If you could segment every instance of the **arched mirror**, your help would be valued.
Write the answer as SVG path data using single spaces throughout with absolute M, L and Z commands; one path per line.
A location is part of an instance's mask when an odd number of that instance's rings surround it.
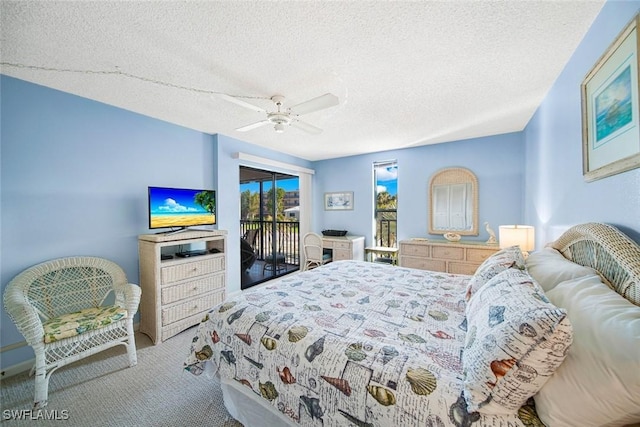
M 461 235 L 478 235 L 478 180 L 474 173 L 465 168 L 446 168 L 434 173 L 430 180 L 429 189 L 429 221 L 428 228 L 430 234 L 436 234 L 455 233 Z

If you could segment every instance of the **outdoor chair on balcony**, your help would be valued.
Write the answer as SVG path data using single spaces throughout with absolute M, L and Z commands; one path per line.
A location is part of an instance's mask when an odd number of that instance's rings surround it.
M 255 252 L 257 242 L 257 238 L 259 234 L 260 230 L 259 228 L 253 228 L 247 230 L 242 237 L 245 241 L 246 240 L 253 249 Z
M 277 252 L 265 256 L 264 260 L 265 262 L 263 266 L 263 275 L 267 271 L 275 271 L 277 274 L 281 271 L 286 270 L 286 257 L 283 253 Z M 275 261 L 275 266 L 273 265 Z
M 242 272 L 245 272 L 251 268 L 255 262 L 257 258 L 257 256 L 254 250 L 251 245 L 245 238 L 241 238 L 240 253 L 241 251 L 241 266 Z
M 286 271 L 286 253 L 283 246 L 284 246 L 286 241 L 290 236 L 286 236 L 286 230 L 279 227 L 276 236 L 276 251 L 268 254 L 264 257 L 263 274 L 267 271 L 275 271 L 276 274 L 282 271 Z M 267 242 L 267 248 L 272 249 L 272 242 Z
M 4 295 L 4 305 L 6 311 L 35 353 L 35 365 L 30 373 L 35 372 L 35 390 L 34 407 L 39 408 L 47 405 L 49 380 L 52 373 L 60 367 L 118 345 L 126 345 L 129 365 L 134 366 L 137 362 L 133 325 L 133 318 L 138 309 L 141 293 L 140 287 L 129 283 L 121 267 L 109 260 L 93 257 L 71 257 L 52 260 L 27 268 L 8 283 Z
M 322 237 L 316 233 L 310 232 L 303 236 L 303 248 L 305 256 L 305 263 L 302 270 L 305 271 L 322 265 L 331 261 L 332 257 L 330 253 L 324 253 L 322 245 Z

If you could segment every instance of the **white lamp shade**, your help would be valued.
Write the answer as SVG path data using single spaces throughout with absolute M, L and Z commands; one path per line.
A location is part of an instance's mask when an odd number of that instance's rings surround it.
M 523 252 L 532 251 L 535 247 L 535 231 L 533 226 L 519 225 L 501 225 L 499 228 L 499 242 L 500 248 L 505 248 L 513 246 L 520 246 L 520 248 Z

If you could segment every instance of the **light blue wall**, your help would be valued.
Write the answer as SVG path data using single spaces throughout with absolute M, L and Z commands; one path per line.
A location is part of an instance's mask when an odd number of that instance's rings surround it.
M 1 234 L 0 277 L 3 292 L 7 282 L 27 267 L 57 257 L 81 255 L 101 256 L 110 259 L 122 266 L 131 282 L 138 283 L 137 235 L 149 232 L 147 214 L 147 185 L 195 188 L 211 188 L 214 183 L 214 142 L 211 136 L 89 100 L 2 75 L 1 170 Z M 24 340 L 1 307 L 1 347 Z M 32 358 L 31 348 L 24 348 L 2 353 L 2 368 Z
M 489 237 L 483 225 L 487 221 L 497 233 L 499 224 L 522 223 L 523 215 L 524 146 L 521 132 L 453 142 L 315 162 L 316 175 L 314 201 L 316 206 L 313 227 L 317 231 L 324 229 L 347 229 L 350 234 L 365 235 L 367 245 L 373 244 L 373 161 L 398 160 L 398 241 L 407 238 L 428 236 L 428 183 L 432 174 L 442 168 L 451 167 L 465 167 L 474 172 L 479 180 L 479 213 L 480 235 L 468 238 L 472 240 L 486 241 Z M 354 191 L 354 209 L 350 211 L 323 211 L 323 192 Z
M 526 221 L 536 226 L 536 239 L 539 246 L 555 238 L 568 227 L 578 223 L 596 221 L 604 222 L 619 226 L 635 240 L 640 242 L 640 168 L 589 183 L 585 182 L 582 175 L 582 134 L 580 85 L 585 76 L 625 26 L 640 9 L 640 1 L 609 1 L 604 6 L 590 29 L 534 116 L 524 131 L 527 165 L 525 180 L 526 195 L 525 212 Z
M 238 160 L 232 157 L 238 151 L 305 167 L 311 166 L 309 162 L 223 136 L 212 136 L 79 97 L 5 76 L 0 76 L 1 100 L 0 249 L 0 280 L 2 293 L 9 280 L 26 268 L 49 259 L 67 256 L 88 255 L 108 258 L 122 266 L 131 282 L 138 283 L 137 235 L 149 232 L 147 214 L 147 189 L 148 185 L 193 188 L 212 188 L 218 191 L 218 228 L 229 230 L 228 288 L 230 292 L 240 289 L 239 232 L 239 187 Z M 24 340 L 1 307 L 0 348 Z M 0 367 L 4 369 L 33 357 L 32 349 L 23 347 L 2 353 Z
M 291 171 L 284 168 L 237 160 L 237 153 L 243 153 L 278 162 L 310 169 L 312 165 L 309 161 L 250 144 L 224 135 L 216 135 L 217 147 L 216 157 L 218 161 L 217 165 L 218 195 L 218 227 L 228 231 L 228 265 L 227 272 L 228 278 L 227 289 L 229 293 L 240 291 L 241 280 L 240 257 L 240 226 L 239 222 L 240 214 L 239 169 L 240 164 L 280 171 Z

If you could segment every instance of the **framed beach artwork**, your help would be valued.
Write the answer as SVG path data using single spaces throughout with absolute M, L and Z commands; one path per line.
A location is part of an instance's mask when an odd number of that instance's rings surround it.
M 354 199 L 353 192 L 329 192 L 324 194 L 324 206 L 325 210 L 353 210 L 354 206 Z
M 639 82 L 638 70 L 640 62 L 638 56 L 640 13 L 631 22 L 620 34 L 587 75 L 581 85 L 582 107 L 583 159 L 583 174 L 586 181 L 592 181 L 640 167 Z

